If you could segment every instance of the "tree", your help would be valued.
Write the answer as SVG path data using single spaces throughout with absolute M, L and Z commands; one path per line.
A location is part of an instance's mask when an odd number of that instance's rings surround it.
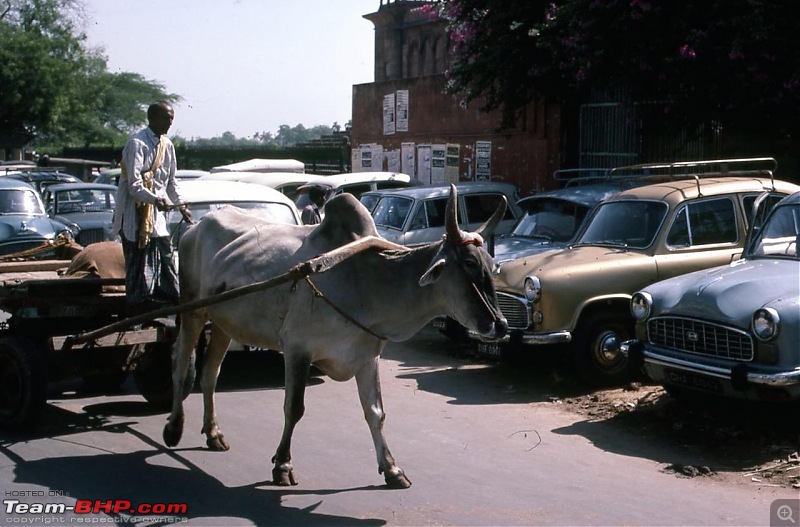
M 784 137 L 800 133 L 800 34 L 796 27 L 800 6 L 795 0 L 690 0 L 679 2 L 652 0 L 564 0 L 517 2 L 513 0 L 441 0 L 428 9 L 447 20 L 456 60 L 448 75 L 448 92 L 462 94 L 466 103 L 482 99 L 482 110 L 502 109 L 506 126 L 515 123 L 525 105 L 541 96 L 553 101 L 576 101 L 593 91 L 624 87 L 632 101 L 659 100 L 667 101 L 668 116 L 679 126 L 708 123 L 725 128 L 755 127 L 765 130 L 779 130 Z
M 178 101 L 180 96 L 167 93 L 162 85 L 145 79 L 137 74 L 124 72 L 114 74 L 107 72 L 107 61 L 100 51 L 89 50 L 86 45 L 86 36 L 80 29 L 82 13 L 79 0 L 5 0 L 6 8 L 0 14 L 0 130 L 21 132 L 35 136 L 37 145 L 84 146 L 101 143 L 112 144 L 124 141 L 129 132 L 146 122 L 146 107 L 155 100 Z

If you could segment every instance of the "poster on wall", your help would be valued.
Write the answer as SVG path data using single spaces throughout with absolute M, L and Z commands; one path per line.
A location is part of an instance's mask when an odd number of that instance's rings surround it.
M 415 174 L 415 143 L 411 142 L 401 143 L 401 172 L 409 175 L 414 178 Z
M 491 180 L 491 165 L 492 143 L 489 141 L 476 141 L 475 155 L 476 169 L 476 180 Z
M 409 90 L 398 90 L 396 93 L 396 132 L 407 132 L 409 129 Z
M 459 181 L 460 145 L 458 144 L 446 144 L 445 175 L 445 182 L 450 183 L 455 183 Z
M 370 144 L 360 144 L 359 147 L 359 170 L 360 172 L 373 170 L 372 165 L 372 149 Z
M 417 179 L 426 184 L 431 184 L 431 145 L 419 145 L 417 148 Z
M 431 183 L 434 184 L 445 183 L 445 171 L 446 149 L 446 145 L 442 144 L 431 145 Z
M 401 158 L 400 151 L 396 150 L 387 150 L 385 153 L 385 157 L 387 164 L 387 171 L 392 172 L 402 172 L 401 167 Z
M 395 93 L 384 95 L 383 102 L 383 135 L 393 135 L 395 132 Z
M 371 171 L 384 171 L 384 152 L 383 145 L 373 143 L 371 144 L 372 166 Z

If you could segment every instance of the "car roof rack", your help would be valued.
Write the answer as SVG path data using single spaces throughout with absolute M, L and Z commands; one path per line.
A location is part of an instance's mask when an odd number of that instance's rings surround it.
M 612 176 L 621 172 L 631 172 L 639 176 L 665 176 L 689 177 L 750 175 L 759 174 L 773 174 L 777 169 L 777 161 L 771 157 L 756 157 L 754 158 L 741 158 L 706 160 L 686 161 L 667 163 L 655 163 L 631 165 L 612 168 L 609 172 Z

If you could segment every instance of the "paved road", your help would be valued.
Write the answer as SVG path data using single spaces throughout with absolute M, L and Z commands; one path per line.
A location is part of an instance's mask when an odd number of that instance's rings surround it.
M 608 423 L 592 423 L 550 402 L 545 375 L 526 370 L 511 370 L 457 358 L 436 333 L 425 331 L 408 343 L 386 347 L 382 372 L 384 399 L 388 414 L 385 430 L 393 453 L 414 484 L 407 490 L 387 490 L 377 471 L 371 440 L 360 410 L 354 382 L 340 383 L 315 377 L 307 390 L 306 415 L 297 428 L 293 446 L 294 464 L 301 484 L 286 489 L 270 485 L 271 459 L 282 428 L 282 375 L 280 359 L 269 353 L 231 354 L 224 365 L 217 397 L 220 423 L 233 449 L 226 453 L 209 452 L 201 433 L 201 395 L 195 392 L 187 400 L 187 425 L 182 443 L 175 449 L 165 449 L 160 438 L 166 415 L 152 412 L 129 381 L 119 393 L 103 397 L 81 393 L 79 384 L 55 386 L 45 425 L 32 436 L 0 434 L 0 492 L 3 496 L 0 525 L 93 522 L 130 519 L 132 514 L 23 514 L 18 505 L 88 503 L 80 500 L 126 500 L 134 504 L 186 504 L 186 512 L 172 516 L 193 525 L 672 525 L 770 525 L 770 505 L 777 499 L 799 499 L 798 492 L 716 478 L 683 479 L 662 471 L 666 463 L 683 462 L 692 455 L 679 447 L 647 442 Z M 133 519 L 141 525 L 151 524 L 148 514 Z M 9 500 L 18 500 L 14 514 L 9 514 Z

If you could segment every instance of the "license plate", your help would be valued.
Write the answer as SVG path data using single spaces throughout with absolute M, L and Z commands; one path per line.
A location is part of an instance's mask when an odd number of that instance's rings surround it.
M 666 370 L 665 375 L 668 382 L 680 386 L 718 393 L 722 392 L 722 388 L 718 379 L 701 375 L 681 371 L 671 370 Z
M 501 347 L 499 343 L 484 342 L 480 342 L 478 345 L 478 352 L 482 354 L 497 357 L 499 357 L 501 353 Z

